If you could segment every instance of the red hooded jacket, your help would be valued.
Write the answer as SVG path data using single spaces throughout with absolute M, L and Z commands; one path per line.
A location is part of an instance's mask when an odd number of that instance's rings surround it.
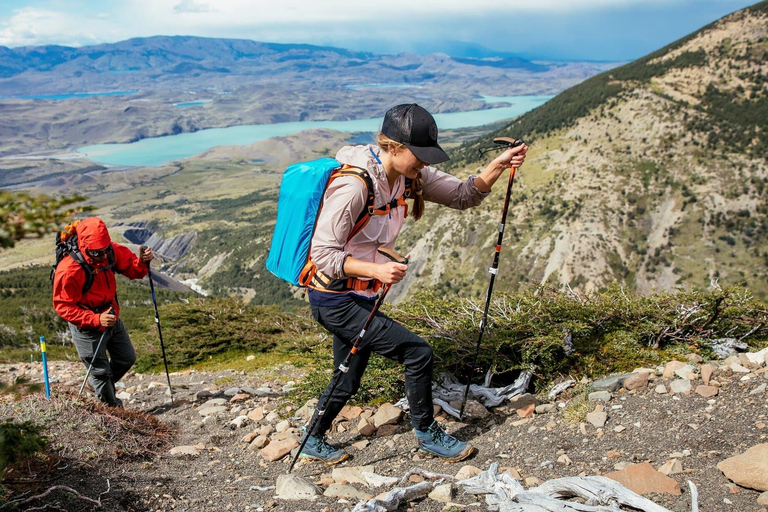
M 56 269 L 53 286 L 53 305 L 57 314 L 65 320 L 82 329 L 96 330 L 100 332 L 106 330 L 100 323 L 100 314 L 93 310 L 105 311 L 111 305 L 119 313 L 119 305 L 115 299 L 116 289 L 115 269 L 130 279 L 140 279 L 147 275 L 149 266 L 143 262 L 128 248 L 112 242 L 106 226 L 102 220 L 93 216 L 80 222 L 75 228 L 78 238 L 78 246 L 86 261 L 96 271 L 108 264 L 108 259 L 97 264 L 88 254 L 86 249 L 101 249 L 111 245 L 114 252 L 115 262 L 114 269 L 96 273 L 91 287 L 83 296 L 82 289 L 86 282 L 86 271 L 71 257 L 66 257 L 61 260 Z

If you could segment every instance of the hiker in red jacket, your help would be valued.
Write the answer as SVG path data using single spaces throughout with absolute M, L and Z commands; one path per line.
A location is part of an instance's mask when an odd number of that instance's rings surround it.
M 138 258 L 126 247 L 111 241 L 107 227 L 101 219 L 93 217 L 71 224 L 61 235 L 62 241 L 72 236 L 77 236 L 77 250 L 73 250 L 56 265 L 53 286 L 53 305 L 57 314 L 68 322 L 78 354 L 86 368 L 93 364 L 90 384 L 101 401 L 111 406 L 122 406 L 121 400 L 116 397 L 115 385 L 135 363 L 136 355 L 127 331 L 119 317 L 120 309 L 116 296 L 116 284 L 115 271 L 131 279 L 141 279 L 148 274 L 148 263 L 154 258 L 151 248 L 145 248 Z M 93 354 L 104 335 L 97 355 Z

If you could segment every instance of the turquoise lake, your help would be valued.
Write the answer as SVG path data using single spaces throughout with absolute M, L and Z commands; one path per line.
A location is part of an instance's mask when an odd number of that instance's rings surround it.
M 132 166 L 158 166 L 176 160 L 186 158 L 203 152 L 215 146 L 230 145 L 246 145 L 272 137 L 289 135 L 310 129 L 330 129 L 343 132 L 373 132 L 379 130 L 382 118 L 378 118 L 346 121 L 318 121 L 294 122 L 260 125 L 250 125 L 201 130 L 197 132 L 145 139 L 136 142 L 123 144 L 103 144 L 81 147 L 77 151 L 93 161 L 109 165 Z M 534 109 L 549 100 L 552 96 L 529 96 L 510 97 L 483 97 L 489 103 L 504 101 L 510 103 L 509 107 L 434 115 L 440 130 L 465 128 L 479 126 L 514 117 Z
M 131 95 L 137 93 L 136 89 L 131 91 L 122 91 L 100 92 L 90 92 L 74 93 L 60 94 L 40 95 L 5 97 L 0 98 L 1 99 L 20 99 L 43 100 L 52 100 L 59 101 L 74 98 L 82 98 L 98 96 L 114 96 Z

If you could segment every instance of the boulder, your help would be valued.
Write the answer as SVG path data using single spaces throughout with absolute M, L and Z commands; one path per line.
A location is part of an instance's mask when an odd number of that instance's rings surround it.
M 643 390 L 647 388 L 649 379 L 649 373 L 645 372 L 641 372 L 639 373 L 635 373 L 626 378 L 624 382 L 624 387 L 628 390 Z
M 262 458 L 270 462 L 272 462 L 280 459 L 291 452 L 295 448 L 299 446 L 299 441 L 294 438 L 287 438 L 285 439 L 275 440 L 271 442 L 259 452 Z
M 740 455 L 726 459 L 717 464 L 717 468 L 721 470 L 727 478 L 741 486 L 763 491 L 768 491 L 768 444 L 759 444 L 749 449 Z
M 404 414 L 403 410 L 389 403 L 385 403 L 378 409 L 373 418 L 374 425 L 377 429 L 383 425 L 392 425 L 398 423 Z
M 681 496 L 681 490 L 679 484 L 673 479 L 655 470 L 651 464 L 646 462 L 629 466 L 622 470 L 606 474 L 605 476 L 620 483 L 635 492 L 642 495 L 651 493 L 664 494 L 669 494 L 677 496 Z
M 322 494 L 319 488 L 306 478 L 293 474 L 282 474 L 277 477 L 276 490 L 277 498 L 285 500 L 295 500 L 312 499 Z

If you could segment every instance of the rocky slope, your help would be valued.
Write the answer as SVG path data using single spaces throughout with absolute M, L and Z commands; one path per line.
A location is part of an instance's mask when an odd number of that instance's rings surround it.
M 130 374 L 121 386 L 121 396 L 130 410 L 146 410 L 175 432 L 150 460 L 135 461 L 119 456 L 114 460 L 77 464 L 77 453 L 97 455 L 112 444 L 123 446 L 117 437 L 104 445 L 105 421 L 84 414 L 79 420 L 61 412 L 68 408 L 84 407 L 65 393 L 79 387 L 83 372 L 79 363 L 52 362 L 53 399 L 34 398 L 0 403 L 1 416 L 48 421 L 55 451 L 66 458 L 55 482 L 74 488 L 84 496 L 101 499 L 104 510 L 308 510 L 343 511 L 399 485 L 414 485 L 427 479 L 435 487 L 434 474 L 444 475 L 443 485 L 432 494 L 407 504 L 408 510 L 487 510 L 483 497 L 466 493 L 454 482 L 488 469 L 494 462 L 530 489 L 550 479 L 568 476 L 607 475 L 675 512 L 689 510 L 688 480 L 697 486 L 702 511 L 765 511 L 768 500 L 768 433 L 766 350 L 706 363 L 694 353 L 664 366 L 581 384 L 552 399 L 523 395 L 489 411 L 475 402 L 470 422 L 457 422 L 438 410 L 449 431 L 474 443 L 479 452 L 461 464 L 448 464 L 420 456 L 401 410 L 387 403 L 378 408 L 350 406 L 342 412 L 329 439 L 350 451 L 352 458 L 336 468 L 301 462 L 294 472 L 312 480 L 321 496 L 299 499 L 288 490 L 274 488 L 278 476 L 284 474 L 297 441 L 298 429 L 306 420 L 308 407 L 297 409 L 286 402 L 284 395 L 302 375 L 299 369 L 281 366 L 266 372 L 185 372 L 171 375 L 175 400 L 171 405 L 162 376 Z M 0 367 L 0 376 L 5 383 L 21 375 L 37 382 L 42 377 L 39 363 Z M 82 502 L 59 490 L 35 504 L 57 503 L 66 510 L 82 510 Z
M 713 280 L 723 283 L 744 282 L 761 297 L 768 295 L 768 208 L 768 166 L 764 155 L 768 144 L 768 60 L 768 4 L 764 2 L 724 18 L 675 43 L 633 63 L 608 71 L 572 88 L 489 137 L 456 150 L 451 169 L 460 173 L 482 167 L 476 149 L 489 143 L 493 135 L 524 137 L 532 143 L 528 159 L 516 178 L 499 279 L 503 288 L 516 289 L 527 281 L 552 283 L 590 291 L 617 281 L 644 292 L 691 287 L 707 288 Z M 455 215 L 437 208 L 402 241 L 422 265 L 421 277 L 412 276 L 413 285 L 431 284 L 480 294 L 486 265 L 490 264 L 500 215 L 503 185 L 497 185 L 493 195 L 480 209 Z

